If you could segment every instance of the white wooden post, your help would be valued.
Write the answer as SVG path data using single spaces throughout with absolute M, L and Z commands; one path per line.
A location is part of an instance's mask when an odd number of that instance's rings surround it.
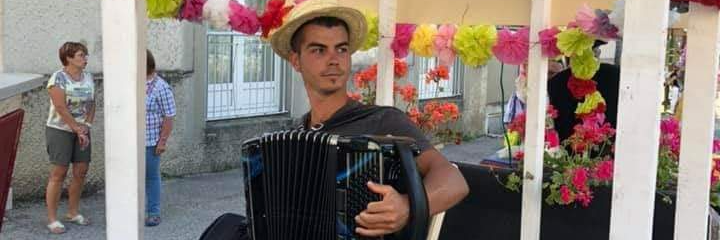
M 686 96 L 683 101 L 682 138 L 680 160 L 674 236 L 676 240 L 695 239 L 707 239 L 707 231 L 712 148 L 712 144 L 714 132 L 714 103 L 716 92 L 719 53 L 718 44 L 720 40 L 720 12 L 713 7 L 704 6 L 698 3 L 691 2 L 689 14 L 685 89 L 683 94 Z
M 620 85 L 619 93 L 617 131 L 615 150 L 614 180 L 611 215 L 610 240 L 651 240 L 652 234 L 658 152 L 660 111 L 662 85 L 664 81 L 665 54 L 669 0 L 634 0 L 625 2 L 625 22 Z
M 524 171 L 522 193 L 521 240 L 535 240 L 540 239 L 541 210 L 543 201 L 542 194 L 543 168 L 544 145 L 547 89 L 547 75 L 548 67 L 547 58 L 541 55 L 541 44 L 530 44 L 528 69 L 527 90 L 528 97 L 525 142 L 524 141 L 525 152 L 523 164 Z M 531 6 L 530 43 L 539 42 L 539 32 L 550 25 L 552 0 L 533 0 Z
M 379 2 L 379 28 L 380 38 L 378 48 L 378 76 L 376 84 L 376 105 L 385 106 L 394 106 L 393 97 L 394 67 L 394 53 L 390 47 L 395 35 L 396 16 L 397 6 L 397 0 L 384 0 Z
M 105 146 L 105 160 L 107 240 L 137 240 L 143 238 L 144 219 L 144 184 L 145 166 L 144 162 L 145 138 L 145 118 L 146 46 L 146 32 L 147 24 L 145 0 L 102 0 L 103 65 L 104 76 Z

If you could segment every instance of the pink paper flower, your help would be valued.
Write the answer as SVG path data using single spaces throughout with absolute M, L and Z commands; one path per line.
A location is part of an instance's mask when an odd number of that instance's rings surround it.
M 250 35 L 253 35 L 259 31 L 260 27 L 260 22 L 257 15 L 256 11 L 253 9 L 242 5 L 236 1 L 230 1 L 230 10 L 229 23 L 232 29 L 239 32 Z
M 410 42 L 411 42 L 413 33 L 415 29 L 416 25 L 412 24 L 396 24 L 396 30 L 395 37 L 391 45 L 391 47 L 394 53 L 396 58 L 404 58 L 408 55 L 409 51 L 408 50 Z
M 455 26 L 450 24 L 445 25 L 441 25 L 438 30 L 438 32 L 434 41 L 434 46 L 436 55 L 438 58 L 441 65 L 449 66 L 453 66 L 456 56 L 456 54 L 452 46 L 454 36 L 457 30 Z
M 205 0 L 186 0 L 180 12 L 179 17 L 178 15 L 179 20 L 186 20 L 192 22 L 196 22 L 198 23 L 202 21 L 202 17 L 203 7 L 205 3 Z
M 594 23 L 595 28 L 593 34 L 600 38 L 605 39 L 614 39 L 619 38 L 619 29 L 614 25 L 610 21 L 608 14 L 604 11 L 599 9 L 595 11 L 596 17 Z
M 499 30 L 498 37 L 496 45 L 493 48 L 493 52 L 498 60 L 507 64 L 520 65 L 527 61 L 529 52 L 529 28 L 525 27 L 513 32 L 508 29 Z
M 543 56 L 550 58 L 555 58 L 563 53 L 557 48 L 557 39 L 556 35 L 561 32 L 557 27 L 553 27 L 548 29 L 542 30 L 539 34 L 539 39 Z
M 583 4 L 583 5 L 578 11 L 576 15 L 575 22 L 575 24 L 581 28 L 585 33 L 595 33 L 597 28 L 595 24 L 595 20 L 596 16 L 594 11 L 589 5 L 585 4 Z

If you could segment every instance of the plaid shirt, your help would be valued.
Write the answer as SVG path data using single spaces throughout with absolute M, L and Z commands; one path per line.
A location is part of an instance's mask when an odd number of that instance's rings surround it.
M 151 81 L 147 81 L 146 86 L 146 98 L 145 102 L 146 106 L 146 146 L 156 146 L 159 141 L 162 123 L 164 117 L 172 117 L 176 115 L 175 103 L 171 87 L 169 85 L 165 80 L 156 75 Z

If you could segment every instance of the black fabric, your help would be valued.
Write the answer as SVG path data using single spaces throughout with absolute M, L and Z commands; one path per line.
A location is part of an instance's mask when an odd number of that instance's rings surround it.
M 557 74 L 550 79 L 548 83 L 548 92 L 550 103 L 558 112 L 558 117 L 554 120 L 555 127 L 561 140 L 567 139 L 573 132 L 573 128 L 580 120 L 576 118 L 575 110 L 580 101 L 573 97 L 567 86 L 569 79 L 572 74 L 570 69 L 566 69 Z M 616 125 L 618 100 L 620 73 L 619 67 L 609 64 L 602 63 L 599 70 L 592 79 L 596 81 L 597 85 L 597 89 L 606 101 L 606 119 L 615 129 Z
M 522 194 L 508 190 L 500 184 L 488 167 L 460 163 L 456 163 L 467 181 L 470 189 L 469 195 L 460 203 L 447 211 L 439 240 L 475 239 L 492 240 L 520 239 L 521 220 Z M 541 239 L 546 240 L 605 240 L 609 239 L 610 223 L 610 210 L 612 190 L 608 188 L 601 188 L 594 192 L 592 202 L 588 208 L 577 205 L 561 206 L 555 205 L 551 206 L 543 202 L 541 217 Z M 658 196 L 655 201 L 655 206 L 653 228 L 653 240 L 673 240 L 674 216 L 675 209 L 674 204 L 667 204 Z M 505 179 L 509 171 L 495 168 L 501 179 Z M 547 196 L 545 192 L 543 198 Z
M 243 216 L 237 214 L 231 213 L 226 213 L 218 217 L 210 226 L 209 225 L 198 240 L 249 240 L 250 238 L 248 231 L 248 224 L 247 219 Z
M 395 107 L 373 106 L 366 105 L 350 99 L 347 104 L 341 108 L 327 120 L 323 123 L 323 127 L 318 130 L 340 135 L 376 135 L 380 136 L 391 135 L 401 137 L 408 137 L 414 139 L 421 152 L 433 148 L 431 143 L 419 128 L 413 123 L 410 120 L 405 113 Z M 303 117 L 301 129 L 308 129 L 309 117 L 309 113 Z

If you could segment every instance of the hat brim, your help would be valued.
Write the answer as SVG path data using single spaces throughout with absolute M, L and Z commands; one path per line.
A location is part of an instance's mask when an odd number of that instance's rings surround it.
M 348 49 L 351 54 L 358 50 L 364 42 L 367 34 L 367 25 L 364 15 L 358 10 L 351 8 L 334 5 L 330 7 L 318 7 L 314 10 L 310 10 L 284 24 L 273 33 L 272 33 L 270 42 L 273 49 L 276 53 L 284 59 L 289 60 L 292 51 L 291 42 L 293 35 L 302 25 L 311 20 L 318 17 L 335 17 L 345 22 L 348 27 Z

